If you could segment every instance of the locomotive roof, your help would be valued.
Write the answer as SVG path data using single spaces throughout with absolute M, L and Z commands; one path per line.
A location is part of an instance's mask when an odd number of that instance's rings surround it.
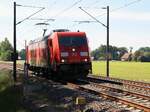
M 34 43 L 39 42 L 45 40 L 55 32 L 59 32 L 57 33 L 62 32 L 70 32 L 70 30 L 66 29 L 55 29 L 51 31 L 50 34 L 43 37 L 38 38 L 34 40 L 31 40 L 29 43 L 29 45 Z M 79 32 L 78 30 L 77 32 Z
M 54 29 L 56 30 L 52 30 L 52 32 L 69 32 L 71 30 L 65 29 Z
M 28 43 L 31 44 L 47 39 L 51 34 L 52 36 L 52 33 L 57 32 L 69 32 L 71 30 L 65 29 L 55 29 L 51 31 L 50 34 L 43 37 L 38 38 L 34 40 L 32 40 Z
M 28 43 L 31 44 L 35 43 L 41 41 L 42 41 L 48 38 L 50 35 L 46 35 L 46 36 L 35 39 L 36 40 L 32 40 Z

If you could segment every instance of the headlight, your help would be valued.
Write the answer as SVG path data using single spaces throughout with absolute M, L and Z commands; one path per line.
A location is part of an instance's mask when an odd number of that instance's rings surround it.
M 68 52 L 61 52 L 61 57 L 67 57 L 68 56 Z
M 85 59 L 83 60 L 86 62 L 89 60 Z
M 63 59 L 60 61 L 63 63 L 66 61 Z
M 67 62 L 67 60 L 65 59 L 61 59 L 62 64 L 63 63 Z
M 88 52 L 80 52 L 80 56 L 88 56 Z

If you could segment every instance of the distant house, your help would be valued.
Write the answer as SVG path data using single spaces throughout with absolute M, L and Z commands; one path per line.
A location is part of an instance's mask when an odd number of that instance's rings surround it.
M 132 53 L 126 53 L 121 57 L 121 61 L 131 61 L 132 57 Z

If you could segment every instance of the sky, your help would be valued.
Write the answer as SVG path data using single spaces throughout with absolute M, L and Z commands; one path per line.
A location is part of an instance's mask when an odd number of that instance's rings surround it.
M 106 28 L 97 22 L 79 8 L 81 7 L 101 22 L 107 25 L 107 18 L 106 9 L 102 9 L 102 7 L 110 6 L 110 45 L 121 47 L 127 47 L 128 49 L 132 46 L 134 51 L 141 47 L 146 47 L 146 46 L 150 47 L 150 9 L 149 4 L 150 6 L 150 0 L 0 0 L 0 41 L 4 40 L 5 36 L 9 39 L 12 44 L 13 42 L 13 3 L 14 1 L 18 4 L 23 6 L 17 6 L 16 8 L 17 18 L 17 22 L 21 21 L 41 9 L 35 7 L 44 7 L 45 9 L 28 19 L 17 25 L 17 50 L 24 48 L 24 43 L 26 39 L 28 42 L 42 36 L 43 29 L 48 28 L 46 34 L 49 34 L 52 29 L 68 29 L 72 31 L 76 31 L 78 30 L 86 32 L 89 42 L 90 49 L 93 50 L 97 48 L 101 45 L 106 43 L 106 39 L 107 35 L 106 32 Z M 41 23 L 46 20 L 32 20 L 36 18 L 47 19 L 55 19 L 55 21 L 48 21 L 49 25 L 46 26 L 42 25 L 36 25 L 37 23 Z M 80 23 L 76 21 L 93 21 L 89 23 Z M 24 6 L 34 6 L 32 7 L 22 7 Z

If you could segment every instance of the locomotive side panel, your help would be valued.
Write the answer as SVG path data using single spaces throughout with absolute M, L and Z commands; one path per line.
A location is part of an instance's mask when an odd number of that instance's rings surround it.
M 51 68 L 51 65 L 54 57 L 53 56 L 53 52 L 52 39 L 49 37 L 47 42 L 48 48 L 47 50 L 48 62 L 49 67 Z
M 40 56 L 39 55 L 40 51 L 39 50 L 39 42 L 38 42 L 34 43 L 35 48 L 34 46 L 35 52 L 35 62 L 36 62 L 34 66 L 38 67 L 39 65 Z
M 60 54 L 59 50 L 58 37 L 57 33 L 56 32 L 51 35 L 52 41 L 52 51 L 53 53 L 52 60 L 51 64 L 54 71 L 56 71 L 58 64 L 58 63 L 60 59 L 58 58 L 60 58 L 59 55 Z
M 51 54 L 48 48 L 48 37 L 49 36 L 45 37 L 39 40 L 32 41 L 28 46 L 28 53 L 27 51 L 28 58 L 28 63 L 30 67 L 33 71 L 37 71 L 39 69 L 45 70 L 46 69 L 50 66 L 49 65 L 51 59 L 49 58 L 49 54 Z
M 28 47 L 28 48 L 29 62 L 30 66 L 35 66 L 36 64 L 36 54 L 35 45 L 34 44 L 30 44 Z
M 39 53 L 38 55 L 39 59 L 38 57 L 38 62 L 37 66 L 42 67 L 48 67 L 48 49 L 47 40 L 44 40 L 39 42 L 38 51 Z

